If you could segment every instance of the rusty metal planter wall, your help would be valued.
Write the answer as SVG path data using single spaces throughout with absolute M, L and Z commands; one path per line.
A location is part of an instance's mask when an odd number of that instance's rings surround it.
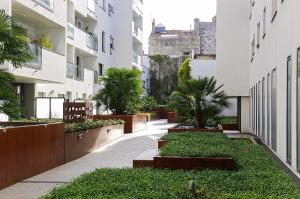
M 64 123 L 54 123 L 52 124 L 42 124 L 29 126 L 15 127 L 3 129 L 0 129 L 0 163 L 1 167 L 0 172 L 0 189 L 48 170 L 64 164 Z
M 92 129 L 86 131 L 74 133 L 66 134 L 65 137 L 65 161 L 66 163 L 81 157 L 89 153 L 94 150 L 95 150 L 108 143 L 122 136 L 123 134 L 123 125 L 116 125 L 112 126 L 109 126 L 100 128 Z
M 115 119 L 119 119 L 125 121 L 124 128 L 124 133 L 126 134 L 135 132 L 146 129 L 147 118 L 148 117 L 142 114 L 141 115 L 137 114 L 138 115 L 94 115 L 93 118 L 95 120 L 104 120 Z

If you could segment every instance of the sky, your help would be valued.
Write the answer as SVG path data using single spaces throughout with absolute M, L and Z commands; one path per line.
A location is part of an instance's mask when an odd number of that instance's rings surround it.
M 182 29 L 189 30 L 191 24 L 193 28 L 194 18 L 198 18 L 202 21 L 211 21 L 212 17 L 216 15 L 216 0 L 156 0 L 144 0 L 144 50 L 146 54 L 148 51 L 148 38 L 151 32 L 152 26 L 152 20 L 155 18 L 156 24 L 161 23 L 165 25 L 167 29 Z

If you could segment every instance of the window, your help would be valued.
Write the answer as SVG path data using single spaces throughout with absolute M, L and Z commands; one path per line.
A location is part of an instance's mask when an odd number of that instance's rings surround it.
M 270 95 L 270 74 L 268 74 L 267 79 L 267 144 L 270 145 L 270 103 L 271 105 L 270 100 L 271 100 Z
M 58 94 L 58 98 L 64 98 L 64 94 Z
M 252 7 L 254 6 L 255 2 L 254 0 L 250 0 L 250 18 L 249 16 L 250 20 L 252 16 Z
M 291 105 L 292 101 L 291 95 L 292 89 L 292 61 L 291 57 L 288 57 L 287 64 L 287 115 L 286 120 L 287 142 L 287 161 L 290 165 L 291 161 L 291 136 L 292 132 L 291 131 L 292 125 L 291 121 L 292 113 Z
M 114 37 L 113 39 L 112 35 L 110 35 L 110 54 L 112 54 L 112 50 L 114 50 Z
M 273 22 L 273 19 L 274 21 L 276 14 L 277 16 L 277 1 L 279 0 L 272 0 L 272 18 L 271 22 Z
M 299 173 L 300 171 L 300 47 L 297 52 L 297 169 Z
M 45 8 L 51 11 L 53 11 L 54 7 L 54 0 L 33 0 Z
M 262 81 L 262 127 L 261 131 L 262 135 L 262 138 L 265 142 L 265 78 L 263 78 Z
M 99 63 L 98 68 L 98 70 L 99 76 L 103 76 L 103 64 Z
M 99 0 L 99 4 L 98 2 L 100 8 L 102 8 L 105 12 L 106 10 L 106 0 Z
M 265 38 L 266 32 L 266 8 L 265 6 L 263 13 L 263 38 Z
M 272 73 L 271 82 L 271 145 L 272 149 L 276 151 L 277 149 L 277 72 L 275 68 Z
M 258 135 L 261 139 L 261 83 L 259 80 L 258 85 L 258 90 L 257 88 L 258 96 Z
M 87 99 L 87 94 L 85 93 L 82 94 L 82 98 L 83 100 Z
M 46 92 L 38 92 L 38 97 L 43 97 L 41 98 L 46 97 Z
M 254 33 L 253 38 L 251 44 L 251 62 L 253 60 L 255 53 L 255 35 Z
M 112 16 L 113 13 L 114 15 L 114 9 L 112 5 L 110 4 L 108 4 L 108 15 L 111 16 Z
M 66 99 L 70 101 L 72 101 L 72 92 L 68 91 L 66 93 Z
M 102 31 L 102 52 L 105 53 L 106 52 L 105 45 L 106 47 L 105 40 L 105 33 L 106 32 Z
M 258 23 L 257 26 L 257 43 L 256 47 L 259 48 L 260 46 L 260 36 L 261 34 L 260 33 L 261 29 L 260 31 L 261 27 L 260 29 L 260 23 Z

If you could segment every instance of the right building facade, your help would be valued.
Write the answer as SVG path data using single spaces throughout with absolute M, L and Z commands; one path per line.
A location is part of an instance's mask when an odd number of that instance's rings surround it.
M 217 78 L 220 84 L 224 84 L 225 91 L 230 96 L 240 98 L 240 105 L 241 131 L 246 132 L 253 133 L 263 141 L 284 164 L 299 177 L 300 171 L 300 53 L 300 15 L 299 11 L 300 4 L 300 0 L 217 0 L 217 71 Z

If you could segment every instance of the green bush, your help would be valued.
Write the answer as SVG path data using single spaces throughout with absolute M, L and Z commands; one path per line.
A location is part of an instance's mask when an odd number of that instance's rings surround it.
M 153 111 L 157 108 L 158 104 L 156 100 L 153 96 L 145 96 L 144 98 L 143 96 L 141 100 L 142 106 L 141 110 L 145 112 L 149 112 Z
M 186 81 L 188 81 L 192 79 L 190 72 L 191 74 L 190 59 L 191 58 L 186 58 L 185 60 L 179 68 L 178 73 L 178 83 L 180 88 Z
M 122 124 L 124 124 L 124 121 L 122 120 L 98 120 L 94 121 L 90 121 L 83 123 L 77 123 L 65 124 L 65 134 L 72 133 L 89 130 L 89 129 L 93 129 L 108 126 Z
M 97 169 L 96 171 L 86 174 L 59 188 L 56 188 L 43 199 L 95 198 L 118 198 L 165 199 L 169 198 L 176 199 L 242 199 L 296 199 L 300 198 L 299 190 L 286 173 L 282 170 L 278 164 L 266 150 L 263 146 L 252 144 L 249 140 L 239 139 L 230 140 L 230 144 L 234 149 L 232 155 L 240 166 L 240 170 L 232 171 L 206 170 L 197 170 L 189 171 L 175 170 L 143 169 Z M 193 180 L 196 184 L 196 195 L 192 194 L 188 189 L 189 180 Z M 201 141 L 203 142 L 207 139 L 212 139 L 207 135 L 203 135 L 196 133 L 187 137 L 194 136 L 194 140 L 197 136 L 202 137 Z M 184 134 L 178 135 L 173 135 L 169 134 L 165 139 L 178 139 L 177 136 L 184 136 Z M 223 139 L 219 134 L 216 139 Z M 209 134 L 215 138 L 216 135 Z
M 122 115 L 135 114 L 138 110 L 140 103 L 140 97 L 143 91 L 141 83 L 140 76 L 141 72 L 137 70 L 131 70 L 123 68 L 122 69 L 118 68 L 110 68 L 106 70 L 106 76 L 101 79 L 104 85 L 104 89 L 100 90 L 98 94 L 94 98 L 99 105 L 103 105 L 115 115 Z
M 41 35 L 43 36 L 39 39 L 33 42 L 34 43 L 35 43 L 40 46 L 51 50 L 53 49 L 53 45 L 50 39 L 50 36 L 48 35 Z

